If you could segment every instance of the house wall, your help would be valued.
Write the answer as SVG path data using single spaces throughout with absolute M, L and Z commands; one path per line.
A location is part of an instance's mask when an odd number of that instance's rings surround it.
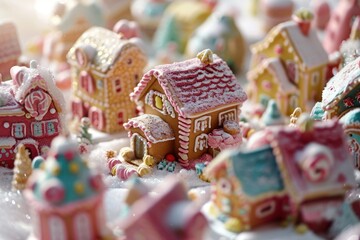
M 224 214 L 231 218 L 235 218 L 240 220 L 244 226 L 244 228 L 253 228 L 260 225 L 278 220 L 284 219 L 288 216 L 290 209 L 286 193 L 269 193 L 258 198 L 252 198 L 246 195 L 242 190 L 241 184 L 237 178 L 229 173 L 227 167 L 224 166 L 216 171 L 212 187 L 212 195 L 211 199 L 223 215 Z
M 176 152 L 179 147 L 179 138 L 178 134 L 179 130 L 178 126 L 179 122 L 178 119 L 179 115 L 175 110 L 174 113 L 174 117 L 171 116 L 167 114 L 167 115 L 164 114 L 158 110 L 156 108 L 145 103 L 145 100 L 146 94 L 142 95 L 139 100 L 140 100 L 144 105 L 143 109 L 145 114 L 150 114 L 155 115 L 160 117 L 167 123 L 168 123 L 170 127 L 173 131 L 175 138 L 174 142 L 173 143 L 173 150 L 175 154 Z M 147 93 L 151 90 L 155 91 L 161 94 L 165 94 L 162 88 L 154 76 L 153 78 L 146 89 L 144 89 L 143 93 Z M 165 98 L 167 99 L 166 95 Z
M 48 212 L 46 210 L 42 210 L 36 209 L 39 211 L 35 213 L 35 221 L 38 225 L 38 230 L 37 239 L 43 240 L 64 239 L 72 239 L 76 240 L 85 239 L 94 239 L 103 237 L 106 238 L 104 230 L 104 226 L 100 226 L 101 223 L 105 225 L 105 221 L 99 221 L 99 219 L 104 219 L 104 216 L 98 216 L 103 213 L 98 210 L 102 207 L 102 200 L 97 200 L 96 202 L 90 205 L 88 204 L 84 206 L 79 207 L 79 206 L 70 212 L 59 212 L 54 211 Z
M 168 152 L 169 153 L 174 153 L 174 140 L 169 140 L 169 141 L 153 143 L 149 143 L 151 144 L 150 148 L 148 145 L 147 150 L 147 154 L 152 156 L 158 161 L 162 160 Z M 131 134 L 137 133 L 138 134 L 145 139 L 147 139 L 146 138 L 143 132 L 138 128 L 132 128 L 129 130 Z M 129 143 L 131 144 L 132 149 L 134 149 L 133 144 L 133 142 Z
M 81 69 L 76 65 L 72 67 L 72 72 L 74 95 L 84 104 L 84 116 L 88 116 L 88 110 L 92 106 L 103 111 L 105 123 L 103 129 L 98 129 L 110 133 L 118 132 L 124 130 L 123 125 L 129 119 L 136 116 L 136 104 L 130 100 L 129 95 L 133 90 L 139 81 L 143 73 L 143 69 L 146 64 L 146 58 L 139 48 L 135 47 L 128 47 L 122 51 L 120 58 L 116 61 L 111 69 L 104 76 L 92 69 L 89 71 L 94 81 L 95 91 L 91 94 L 81 87 L 79 80 L 79 76 Z
M 219 123 L 219 114 L 229 111 L 232 111 L 234 120 L 238 121 L 239 110 L 240 104 L 234 106 L 228 107 L 220 107 L 216 109 L 212 112 L 201 115 L 193 119 L 186 119 L 182 120 L 182 122 L 186 121 L 190 124 L 185 124 L 190 130 L 190 135 L 185 137 L 181 139 L 178 137 L 181 135 L 179 127 L 179 124 L 183 124 L 179 120 L 181 117 L 174 110 L 174 117 L 168 114 L 164 114 L 154 107 L 146 103 L 146 99 L 147 94 L 151 91 L 155 91 L 161 94 L 164 94 L 164 92 L 157 80 L 153 77 L 147 88 L 143 90 L 144 94 L 139 99 L 143 104 L 144 113 L 156 115 L 162 118 L 166 122 L 167 122 L 172 129 L 174 133 L 175 138 L 174 145 L 174 151 L 178 156 L 179 159 L 183 159 L 187 161 L 195 160 L 201 157 L 204 153 L 208 152 L 207 140 L 207 136 L 212 130 L 216 128 L 220 128 Z M 210 124 L 203 131 L 201 130 L 194 131 L 196 123 L 199 119 L 206 118 L 204 117 L 209 117 Z M 201 150 L 199 147 L 195 150 L 195 146 L 199 146 L 196 144 L 202 139 L 206 139 L 203 146 Z M 180 140 L 183 144 L 189 146 L 186 148 L 180 146 Z M 166 96 L 165 95 L 165 99 L 168 100 Z M 203 137 L 199 136 L 203 134 Z M 185 150 L 188 153 L 184 153 Z
M 123 51 L 118 61 L 108 74 L 109 78 L 107 78 L 107 91 L 105 95 L 109 102 L 109 107 L 105 109 L 107 118 L 106 123 L 108 127 L 107 131 L 111 132 L 115 132 L 123 130 L 123 123 L 127 122 L 129 119 L 136 116 L 136 104 L 130 100 L 129 96 L 140 80 L 143 74 L 143 70 L 146 64 L 146 58 L 138 47 L 131 47 Z M 115 82 L 120 78 L 121 86 L 121 92 L 116 92 Z
M 282 95 L 283 99 L 282 101 L 278 100 L 282 112 L 287 115 L 291 114 L 297 106 L 306 111 L 310 111 L 312 106 L 318 101 L 321 101 L 321 94 L 325 85 L 326 65 L 319 66 L 313 69 L 309 69 L 302 67 L 301 59 L 296 52 L 289 39 L 287 39 L 287 35 L 284 30 L 282 33 L 275 36 L 273 41 L 266 40 L 269 46 L 260 50 L 259 49 L 260 44 L 255 46 L 253 50 L 255 52 L 251 62 L 251 69 L 257 68 L 262 60 L 268 58 L 280 58 L 285 66 L 285 70 L 287 70 L 286 65 L 292 62 L 295 64 L 295 75 L 294 84 L 299 90 L 299 96 L 295 95 L 287 95 L 287 106 L 281 104 L 284 100 L 286 96 Z M 249 89 L 251 93 L 249 94 L 256 102 L 260 102 L 260 94 L 264 94 L 266 92 L 260 89 L 256 92 Z M 261 86 L 268 76 L 265 72 L 264 75 L 261 75 L 256 79 L 258 86 Z
M 221 108 L 222 107 L 216 108 L 213 112 L 201 115 L 195 118 L 191 118 L 191 123 L 189 140 L 188 157 L 189 161 L 198 159 L 205 153 L 209 152 L 209 148 L 207 144 L 207 135 L 213 130 L 218 128 L 222 128 L 222 122 L 225 121 L 219 119 L 221 115 L 232 116 L 228 119 L 231 120 L 238 121 L 239 111 L 239 104 L 234 106 Z M 197 121 L 209 121 L 211 124 L 207 126 L 204 130 L 196 129 Z M 206 139 L 205 145 L 202 150 L 200 145 L 199 147 L 201 139 Z
M 1 134 L 0 138 L 14 138 L 16 141 L 15 145 L 10 146 L 4 141 L 0 140 L 0 166 L 11 168 L 13 168 L 15 157 L 15 149 L 20 142 L 27 139 L 25 146 L 31 151 L 31 158 L 38 156 L 39 154 L 43 154 L 51 144 L 52 139 L 59 135 L 61 131 L 61 125 L 58 113 L 56 111 L 52 113 L 48 111 L 40 122 L 31 117 L 28 118 L 25 112 L 21 114 L 12 114 L 4 112 L 0 113 L 0 126 L 2 126 Z M 19 124 L 24 127 L 23 136 L 19 137 L 14 133 L 15 124 Z M 33 127 L 36 122 L 40 124 L 42 128 L 42 134 L 38 136 L 34 136 L 34 132 Z M 54 131 L 48 131 L 48 123 L 50 122 L 54 123 Z M 53 102 L 48 109 L 56 109 Z M 37 143 L 38 147 L 36 144 L 29 144 L 32 142 Z

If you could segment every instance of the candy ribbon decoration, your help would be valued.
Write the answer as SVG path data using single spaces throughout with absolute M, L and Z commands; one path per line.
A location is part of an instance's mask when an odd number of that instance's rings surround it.
M 33 117 L 37 120 L 40 120 L 45 116 L 52 101 L 52 99 L 48 94 L 43 91 L 39 90 L 38 90 L 31 93 L 26 97 L 24 102 L 25 104 L 25 108 L 30 114 Z

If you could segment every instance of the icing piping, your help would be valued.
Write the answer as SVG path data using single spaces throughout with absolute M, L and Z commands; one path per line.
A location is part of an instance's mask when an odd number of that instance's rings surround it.
M 205 129 L 210 128 L 211 128 L 211 116 L 203 116 L 203 117 L 196 119 L 194 125 L 194 132 L 195 134 L 198 130 L 199 131 L 203 132 Z
M 235 121 L 236 119 L 236 111 L 235 109 L 232 109 L 219 113 L 218 121 L 218 125 L 221 126 L 222 126 L 223 122 L 227 120 L 231 120 Z

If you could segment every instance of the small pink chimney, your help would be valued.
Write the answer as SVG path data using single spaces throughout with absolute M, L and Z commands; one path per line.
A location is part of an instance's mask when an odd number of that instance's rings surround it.
M 301 31 L 303 35 L 308 36 L 311 26 L 311 21 L 307 20 L 300 19 L 299 17 L 295 16 L 293 16 L 293 19 L 297 24 L 300 29 L 300 31 Z
M 295 13 L 292 17 L 293 21 L 296 22 L 299 28 L 303 35 L 308 36 L 311 26 L 311 22 L 313 18 L 313 14 L 309 11 L 305 9 L 301 9 Z

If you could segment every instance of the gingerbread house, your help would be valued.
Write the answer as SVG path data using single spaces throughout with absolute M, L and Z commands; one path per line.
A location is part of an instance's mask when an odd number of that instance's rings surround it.
M 131 145 L 136 157 L 141 158 L 154 149 L 159 153 L 155 156 L 159 161 L 163 158 L 165 152 L 173 153 L 183 167 L 189 167 L 190 161 L 198 159 L 209 150 L 208 141 L 208 134 L 217 128 L 222 128 L 224 120 L 233 120 L 237 123 L 241 105 L 247 98 L 246 94 L 226 63 L 216 55 L 209 50 L 205 50 L 196 58 L 171 64 L 157 66 L 146 73 L 129 97 L 135 101 L 145 114 L 135 119 L 131 119 L 124 126 L 129 132 L 131 139 Z
M 297 106 L 303 109 L 311 110 L 312 106 L 321 99 L 321 92 L 326 82 L 326 75 L 328 60 L 328 56 L 318 39 L 316 31 L 310 28 L 311 21 L 299 14 L 294 19 L 294 20 L 279 24 L 270 31 L 264 40 L 251 46 L 251 51 L 253 55 L 249 72 L 247 76 L 249 81 L 248 90 L 249 97 L 253 102 L 266 104 L 269 99 L 274 99 L 277 103 L 282 113 L 289 116 Z
M 58 1 L 52 16 L 52 24 L 54 29 L 49 34 L 45 36 L 43 50 L 43 55 L 47 61 L 52 62 L 52 61 L 61 63 L 66 62 L 66 55 L 72 46 L 81 35 L 86 30 L 93 26 L 105 26 L 101 8 L 96 2 L 73 1 Z
M 2 79 L 7 80 L 10 78 L 10 68 L 16 65 L 21 54 L 21 49 L 17 33 L 16 28 L 14 24 L 10 22 L 1 22 L 0 25 L 0 74 L 2 75 Z
M 340 118 L 344 116 L 348 112 L 353 109 L 360 107 L 360 56 L 357 59 L 349 63 L 337 74 L 328 82 L 322 93 L 322 107 L 325 112 L 325 118 L 328 119 L 335 117 L 335 116 Z
M 207 225 L 207 221 L 203 214 L 200 211 L 199 207 L 188 199 L 187 195 L 187 191 L 183 183 L 177 178 L 173 176 L 173 177 L 165 179 L 166 181 L 153 190 L 158 194 L 154 197 L 148 193 L 143 196 L 139 195 L 139 198 L 135 200 L 131 207 L 127 217 L 120 223 L 120 227 L 123 231 L 127 239 L 146 239 L 171 240 L 180 240 L 203 239 L 205 230 Z
M 129 40 L 122 38 L 121 35 L 106 29 L 98 27 L 93 27 L 85 32 L 72 47 L 67 56 L 69 62 L 71 66 L 72 85 L 73 89 L 72 110 L 72 115 L 78 118 L 89 117 L 93 127 L 98 130 L 110 133 L 118 132 L 123 130 L 123 124 L 130 118 L 136 116 L 136 105 L 129 100 L 129 95 L 137 84 L 143 74 L 143 69 L 147 62 L 146 57 L 138 45 Z
M 336 120 L 326 122 L 307 122 L 301 128 L 295 127 L 280 127 L 267 129 L 264 135 L 258 139 L 260 141 L 257 147 L 247 151 L 237 150 L 222 153 L 208 165 L 205 174 L 212 179 L 212 191 L 211 204 L 216 216 L 225 222 L 225 226 L 232 227 L 231 222 L 236 223 L 235 230 L 240 231 L 249 229 L 274 220 L 286 219 L 290 216 L 296 222 L 301 221 L 314 231 L 322 231 L 328 228 L 334 217 L 326 214 L 341 205 L 346 190 L 343 186 L 355 184 L 353 169 L 347 149 L 347 145 L 341 124 Z
M 32 222 L 33 226 L 32 239 L 44 240 L 47 239 L 72 239 L 76 240 L 87 239 L 115 239 L 111 232 L 106 226 L 105 213 L 103 210 L 103 199 L 105 190 L 105 186 L 100 175 L 91 172 L 85 161 L 82 160 L 77 150 L 77 143 L 62 137 L 55 138 L 52 143 L 50 153 L 47 159 L 37 159 L 43 163 L 38 164 L 36 168 L 28 182 L 28 186 L 24 193 L 28 202 L 32 207 Z
M 63 127 L 64 99 L 62 94 L 55 86 L 52 74 L 47 70 L 40 68 L 34 60 L 30 64 L 30 68 L 17 66 L 11 68 L 11 74 L 12 80 L 8 81 L 4 81 L 0 83 L 0 93 L 1 97 L 0 106 L 0 124 L 1 128 L 0 147 L 1 151 L 0 158 L 0 165 L 12 168 L 14 163 L 16 147 L 20 144 L 24 144 L 29 151 L 31 158 L 39 155 L 46 154 L 52 139 L 60 133 Z

